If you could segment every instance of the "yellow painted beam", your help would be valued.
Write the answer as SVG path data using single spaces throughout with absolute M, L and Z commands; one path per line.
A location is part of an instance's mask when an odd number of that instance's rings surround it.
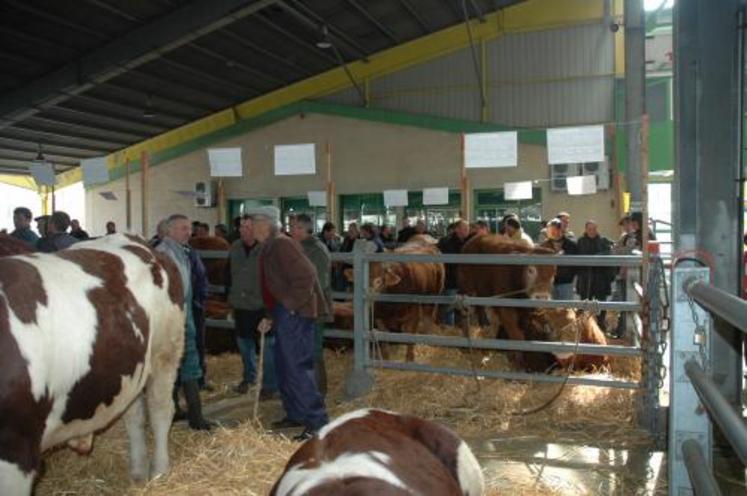
M 34 180 L 31 176 L 13 175 L 0 175 L 0 183 L 6 184 L 23 188 L 35 191 L 38 191 L 38 187 Z
M 253 117 L 283 106 L 303 100 L 320 97 L 349 87 L 350 82 L 343 69 L 338 67 L 307 79 L 247 101 L 230 108 L 137 144 L 108 156 L 107 162 L 110 169 L 122 165 L 128 159 L 136 159 L 144 150 L 152 154 L 178 145 L 234 124 L 237 120 Z M 485 16 L 485 23 L 473 21 L 473 34 L 477 40 L 489 41 L 505 34 L 552 29 L 599 21 L 604 15 L 604 0 L 529 0 Z M 368 62 L 358 61 L 347 66 L 357 81 L 371 80 L 448 54 L 468 46 L 469 40 L 464 24 L 459 24 L 377 53 L 368 57 Z M 81 170 L 77 168 L 59 176 L 58 188 L 81 181 Z

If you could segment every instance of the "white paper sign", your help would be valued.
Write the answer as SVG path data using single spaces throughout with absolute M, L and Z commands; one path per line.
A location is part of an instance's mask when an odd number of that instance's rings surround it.
M 604 129 L 602 125 L 571 128 L 547 129 L 547 148 L 549 164 L 560 164 L 598 162 L 604 162 Z
M 99 192 L 99 195 L 103 198 L 109 201 L 116 201 L 117 197 L 114 192 L 110 191 L 102 191 L 104 192 Z
M 308 191 L 307 194 L 309 205 L 312 206 L 327 207 L 327 195 L 326 191 Z
M 52 164 L 44 162 L 45 163 L 33 164 L 29 166 L 29 171 L 37 184 L 37 185 L 52 186 L 56 184 L 56 178 Z
M 243 173 L 241 154 L 241 147 L 235 148 L 216 148 L 207 150 L 210 167 L 210 173 L 211 177 L 242 177 Z
M 465 135 L 465 168 L 474 168 L 516 167 L 518 164 L 518 135 L 516 131 L 509 132 L 483 133 L 473 133 Z
M 384 190 L 384 203 L 386 207 L 408 206 L 408 190 Z
M 504 196 L 506 200 L 527 200 L 533 198 L 532 181 L 524 181 L 520 182 L 510 182 L 504 183 Z
M 85 186 L 90 186 L 109 182 L 109 173 L 106 162 L 106 157 L 98 157 L 80 161 L 83 175 L 83 181 Z
M 581 176 L 567 177 L 566 179 L 568 194 L 571 195 L 581 195 L 594 194 L 597 192 L 596 181 L 596 175 L 587 175 L 585 176 Z
M 423 205 L 448 205 L 449 201 L 449 188 L 423 188 Z
M 274 165 L 275 175 L 294 175 L 315 174 L 316 170 L 315 161 L 316 157 L 315 152 L 315 144 L 276 145 L 274 149 Z

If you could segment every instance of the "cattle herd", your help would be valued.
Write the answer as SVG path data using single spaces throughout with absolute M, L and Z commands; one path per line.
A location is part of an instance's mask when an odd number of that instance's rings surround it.
M 173 415 L 172 389 L 184 345 L 184 304 L 180 278 L 173 262 L 152 250 L 144 240 L 124 233 L 81 243 L 54 254 L 32 254 L 26 245 L 6 236 L 0 236 L 0 433 L 0 495 L 30 495 L 44 452 L 64 444 L 84 454 L 93 448 L 93 436 L 123 415 L 130 443 L 130 473 L 134 480 L 144 480 L 169 471 L 168 435 Z M 484 483 L 479 464 L 466 444 L 453 432 L 434 422 L 380 410 L 360 410 L 336 419 L 298 449 L 272 490 L 272 495 L 381 494 L 476 495 L 483 493 Z M 510 339 L 574 340 L 599 344 L 606 342 L 592 315 L 578 316 L 574 310 L 543 310 L 499 308 L 492 313 L 496 336 L 503 332 Z M 551 266 L 459 265 L 458 280 L 462 295 L 549 298 L 555 269 Z M 369 284 L 374 292 L 404 294 L 442 294 L 444 287 L 444 265 L 439 263 L 388 262 L 371 264 Z M 376 303 L 374 310 L 375 324 L 380 330 L 415 333 L 430 329 L 437 313 L 433 305 Z M 551 254 L 543 248 L 528 248 L 500 237 L 487 235 L 473 238 L 464 248 L 465 253 L 492 253 Z M 520 366 L 542 371 L 553 365 L 570 366 L 570 356 L 534 353 L 514 356 Z M 417 239 L 395 250 L 407 254 L 438 254 L 438 250 L 426 240 Z M 574 357 L 575 368 L 591 368 L 606 364 L 606 357 Z M 352 309 L 338 304 L 336 311 L 337 326 L 352 326 Z M 144 427 L 146 407 L 154 441 L 153 460 L 150 464 Z M 218 277 L 224 266 L 215 263 L 207 268 Z M 414 359 L 411 345 L 406 359 Z

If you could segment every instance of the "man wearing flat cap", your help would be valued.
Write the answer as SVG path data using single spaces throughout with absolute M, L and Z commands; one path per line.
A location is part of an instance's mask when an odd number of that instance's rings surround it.
M 252 218 L 255 239 L 263 244 L 260 254 L 259 270 L 264 303 L 272 318 L 263 320 L 259 327 L 260 332 L 275 331 L 275 360 L 278 387 L 286 416 L 283 420 L 274 423 L 272 427 L 279 428 L 302 426 L 306 428 L 295 440 L 310 439 L 328 420 L 324 402 L 315 378 L 314 363 L 314 339 L 315 321 L 326 307 L 326 301 L 317 277 L 316 269 L 304 254 L 298 242 L 279 233 L 280 213 L 277 207 L 266 206 L 248 210 L 247 214 Z

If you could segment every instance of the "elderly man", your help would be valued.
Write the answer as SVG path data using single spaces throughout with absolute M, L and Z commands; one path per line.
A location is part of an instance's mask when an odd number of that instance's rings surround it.
M 315 268 L 318 280 L 325 297 L 325 307 L 318 312 L 318 317 L 315 328 L 315 346 L 314 361 L 317 383 L 322 394 L 326 394 L 327 388 L 327 379 L 323 348 L 323 336 L 326 323 L 335 322 L 331 306 L 332 299 L 331 278 L 331 261 L 328 250 L 322 242 L 313 236 L 313 221 L 307 214 L 301 214 L 296 217 L 296 222 L 291 230 L 291 235 L 293 239 L 300 243 L 304 253 Z
M 35 247 L 39 239 L 39 237 L 32 231 L 30 226 L 32 218 L 32 213 L 27 207 L 16 207 L 13 212 L 13 221 L 15 229 L 10 235 L 29 244 L 30 246 Z
M 226 270 L 226 288 L 229 303 L 233 309 L 237 345 L 242 358 L 243 366 L 242 380 L 234 387 L 234 391 L 240 394 L 245 394 L 256 379 L 257 343 L 255 338 L 260 321 L 267 316 L 262 294 L 262 290 L 259 275 L 259 258 L 261 246 L 254 236 L 251 218 L 246 214 L 239 225 L 240 239 L 234 242 L 230 248 Z M 264 400 L 276 393 L 277 387 L 273 353 L 274 349 L 274 336 L 267 336 L 264 353 L 263 382 L 260 394 Z
M 166 223 L 167 233 L 156 249 L 172 258 L 179 269 L 183 285 L 186 317 L 185 326 L 185 339 L 184 352 L 180 366 L 178 380 L 181 384 L 188 407 L 187 417 L 190 428 L 197 430 L 210 430 L 213 424 L 203 417 L 201 405 L 199 381 L 203 376 L 197 344 L 197 332 L 193 315 L 193 306 L 189 303 L 193 301 L 192 270 L 187 245 L 190 235 L 190 225 L 187 217 L 180 214 L 174 214 L 167 219 Z M 178 397 L 175 390 L 175 400 L 177 408 L 176 419 L 181 415 L 178 406 Z
M 275 330 L 275 358 L 279 389 L 286 417 L 272 425 L 276 428 L 305 426 L 304 432 L 295 439 L 302 440 L 310 439 L 328 420 L 323 398 L 314 377 L 314 323 L 326 305 L 314 266 L 304 255 L 300 245 L 290 238 L 280 234 L 280 212 L 276 207 L 266 206 L 252 209 L 246 213 L 252 216 L 255 239 L 263 244 L 260 256 L 260 275 L 265 305 L 272 315 L 272 319 L 264 319 L 259 326 L 260 333 Z
M 565 255 L 575 255 L 579 252 L 576 243 L 568 238 L 563 230 L 563 225 L 561 220 L 556 218 L 548 222 L 547 227 L 547 233 L 548 239 L 541 246 L 552 249 L 556 254 Z M 573 284 L 577 268 L 570 266 L 558 266 L 554 281 L 553 292 L 553 299 L 562 300 L 575 300 Z
M 510 239 L 516 241 L 523 243 L 529 247 L 533 247 L 534 243 L 532 239 L 523 229 L 519 219 L 517 216 L 512 214 L 504 217 L 503 222 L 504 235 Z
M 67 233 L 70 223 L 70 218 L 67 213 L 60 211 L 56 211 L 50 217 L 47 226 L 47 232 L 48 236 L 40 239 L 37 246 L 39 251 L 50 253 L 65 249 L 79 241 Z

